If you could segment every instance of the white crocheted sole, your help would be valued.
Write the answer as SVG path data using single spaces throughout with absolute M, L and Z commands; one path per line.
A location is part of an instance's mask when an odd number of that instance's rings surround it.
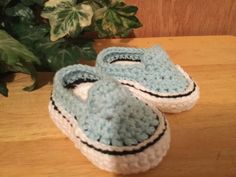
M 189 83 L 189 87 L 186 89 L 185 93 L 181 93 L 183 96 L 186 92 L 186 95 L 187 96 L 170 97 L 174 94 L 167 94 L 159 93 L 163 96 L 169 96 L 168 98 L 166 97 L 161 97 L 155 96 L 145 92 L 141 91 L 142 90 L 149 92 L 146 88 L 139 84 L 140 83 L 124 80 L 118 80 L 122 83 L 129 88 L 130 91 L 137 97 L 141 100 L 148 104 L 150 106 L 154 108 L 158 108 L 160 111 L 170 113 L 177 113 L 189 110 L 194 106 L 199 98 L 199 88 L 198 86 L 182 68 L 178 65 L 176 65 L 176 67 L 187 79 Z M 188 92 L 191 92 L 191 94 L 187 94 Z M 176 96 L 179 93 L 175 93 Z M 133 86 L 128 86 L 131 85 Z
M 136 146 L 131 146 L 122 148 L 120 147 L 114 147 L 102 144 L 98 142 L 92 140 L 87 137 L 80 129 L 76 120 L 62 108 L 57 105 L 56 110 L 54 105 L 50 101 L 49 106 L 49 112 L 51 117 L 53 121 L 60 130 L 68 137 L 73 141 L 75 145 L 93 164 L 101 169 L 108 171 L 117 173 L 126 174 L 137 173 L 146 171 L 158 165 L 166 154 L 170 144 L 170 133 L 169 126 L 167 120 L 163 116 L 163 114 L 156 110 L 157 114 L 159 117 L 160 123 L 155 133 L 148 139 L 141 143 Z M 118 154 L 120 155 L 109 154 L 110 151 L 114 153 L 114 150 L 119 153 L 129 152 L 128 154 Z M 142 149 L 145 145 L 150 145 L 146 148 Z M 138 150 L 143 149 L 140 151 Z

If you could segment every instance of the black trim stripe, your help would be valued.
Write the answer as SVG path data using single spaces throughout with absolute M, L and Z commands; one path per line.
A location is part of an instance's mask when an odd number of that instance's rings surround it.
M 188 96 L 192 94 L 196 89 L 196 84 L 193 80 L 194 85 L 192 90 L 188 92 L 183 94 L 171 95 L 166 95 L 166 96 L 150 92 L 150 91 L 143 90 L 135 87 L 134 85 L 127 83 L 123 83 L 121 82 L 122 85 L 126 85 L 127 86 L 132 87 L 140 91 L 150 95 L 153 96 L 160 98 L 179 98 Z M 85 80 L 81 79 L 80 79 L 73 81 L 73 82 L 66 85 L 65 84 L 65 88 L 72 89 L 73 89 L 78 85 L 82 83 L 90 82 L 91 83 L 95 82 L 98 80 L 89 79 Z
M 82 83 L 91 82 L 92 83 L 97 81 L 97 79 L 92 79 L 86 78 L 80 79 L 82 78 L 78 79 L 70 83 L 67 83 L 64 87 L 69 89 L 73 89 L 77 86 L 75 85 L 78 85 Z
M 52 97 L 51 95 L 50 100 L 51 102 L 55 111 L 57 111 L 60 115 L 61 113 L 62 118 L 66 120 L 73 129 L 73 124 L 67 119 L 65 115 L 64 116 L 55 104 L 55 102 Z
M 114 63 L 118 61 L 124 61 L 137 62 L 141 62 L 141 60 L 140 59 L 136 59 L 132 60 L 134 59 L 122 58 L 124 59 L 117 59 L 110 62 L 110 64 Z
M 144 146 L 143 146 L 138 149 L 133 150 L 129 151 L 126 150 L 122 151 L 112 151 L 99 149 L 95 147 L 92 145 L 91 145 L 84 141 L 80 140 L 81 142 L 91 148 L 104 154 L 113 155 L 115 156 L 130 155 L 142 152 L 143 151 L 149 147 L 153 145 L 159 141 L 165 133 L 167 129 L 167 124 L 165 119 L 165 124 L 164 122 L 165 127 L 161 133 L 152 141 L 148 143 Z
M 143 151 L 149 147 L 153 145 L 159 141 L 165 133 L 167 129 L 167 123 L 164 117 L 164 126 L 165 126 L 162 132 L 152 141 L 143 146 L 138 149 L 133 150 L 129 151 L 125 150 L 126 151 L 113 151 L 105 150 L 97 148 L 90 144 L 82 140 L 81 139 L 80 137 L 76 136 L 81 142 L 90 148 L 94 149 L 95 150 L 104 154 L 112 155 L 116 156 L 129 155 L 139 153 Z M 52 103 L 53 107 L 58 113 L 62 115 L 63 118 L 67 120 L 71 127 L 73 127 L 72 123 L 61 113 L 59 113 L 59 110 L 55 103 L 51 95 L 50 99 Z
M 126 83 L 123 83 L 121 84 L 126 85 L 134 88 L 138 90 L 153 96 L 161 98 L 176 98 L 188 96 L 192 94 L 196 89 L 196 85 L 194 81 L 192 81 L 194 84 L 194 88 L 190 91 L 184 94 L 170 95 L 165 96 L 157 94 L 147 91 L 137 88 L 134 85 Z M 119 58 L 117 59 L 116 59 L 110 62 L 111 64 L 118 61 L 126 61 L 137 62 L 141 62 L 141 60 L 137 59 L 138 60 L 134 60 L 126 58 Z
M 162 96 L 164 95 L 155 94 L 151 92 L 136 88 L 135 86 L 127 83 L 121 83 L 124 85 L 128 85 L 126 86 L 132 87 L 142 92 L 149 94 L 149 95 L 161 98 L 176 98 L 185 97 L 191 95 L 196 89 L 196 85 L 194 81 L 194 86 L 192 90 L 184 94 L 170 95 Z

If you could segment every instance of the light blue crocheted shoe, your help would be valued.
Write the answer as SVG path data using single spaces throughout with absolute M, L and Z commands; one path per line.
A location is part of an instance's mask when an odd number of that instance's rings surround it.
M 164 50 L 159 46 L 153 46 L 155 47 L 145 49 L 139 48 L 111 47 L 103 50 L 98 54 L 96 63 L 96 67 L 102 72 L 113 77 L 121 82 L 122 84 L 127 86 L 134 94 L 136 96 L 153 107 L 158 107 L 161 111 L 166 112 L 175 113 L 187 110 L 193 107 L 197 101 L 199 97 L 199 89 L 197 85 L 190 77 L 180 66 L 173 64 Z
M 157 110 L 152 109 L 144 103 L 139 100 L 125 87 L 115 80 L 99 74 L 93 67 L 78 65 L 74 65 L 62 69 L 55 74 L 52 94 L 49 106 L 49 112 L 53 121 L 62 132 L 69 137 L 87 158 L 94 164 L 100 168 L 108 171 L 125 174 L 142 172 L 154 167 L 160 162 L 168 150 L 170 141 L 170 134 L 168 124 L 162 113 Z

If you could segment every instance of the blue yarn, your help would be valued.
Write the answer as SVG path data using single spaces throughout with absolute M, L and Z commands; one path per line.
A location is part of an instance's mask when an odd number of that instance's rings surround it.
M 104 144 L 115 146 L 127 146 L 134 145 L 145 140 L 146 139 L 155 132 L 155 130 L 159 123 L 155 113 L 147 105 L 133 97 L 129 90 L 113 79 L 102 75 L 92 67 L 80 65 L 74 65 L 62 69 L 56 73 L 54 78 L 53 95 L 55 102 L 65 109 L 68 112 L 72 115 L 77 117 L 78 125 L 83 130 L 87 137 Z M 82 78 L 93 79 L 97 79 L 93 86 L 89 89 L 87 101 L 83 101 L 80 97 L 75 95 L 72 90 L 65 87 L 68 84 Z
M 100 69 L 103 72 L 119 80 L 126 80 L 130 81 L 137 82 L 152 92 L 171 93 L 181 92 L 185 91 L 188 86 L 188 81 L 184 76 L 175 66 L 171 61 L 165 51 L 159 46 L 155 46 L 147 49 L 134 48 L 116 47 L 112 47 L 105 49 L 99 53 L 97 58 L 96 67 Z M 117 59 L 128 59 L 132 61 L 138 60 L 142 62 L 131 64 L 133 65 L 110 64 Z

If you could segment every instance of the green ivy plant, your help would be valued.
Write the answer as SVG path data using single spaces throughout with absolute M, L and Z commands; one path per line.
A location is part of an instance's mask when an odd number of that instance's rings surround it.
M 134 6 L 127 5 L 121 0 L 35 0 L 0 0 L 0 93 L 7 96 L 8 92 L 6 84 L 6 76 L 15 72 L 20 72 L 30 74 L 33 81 L 32 85 L 25 87 L 24 90 L 31 91 L 37 88 L 37 71 L 50 71 L 54 72 L 65 66 L 77 63 L 81 60 L 90 60 L 96 58 L 96 52 L 93 46 L 93 37 L 127 37 L 133 29 L 142 26 L 136 15 L 138 9 Z

